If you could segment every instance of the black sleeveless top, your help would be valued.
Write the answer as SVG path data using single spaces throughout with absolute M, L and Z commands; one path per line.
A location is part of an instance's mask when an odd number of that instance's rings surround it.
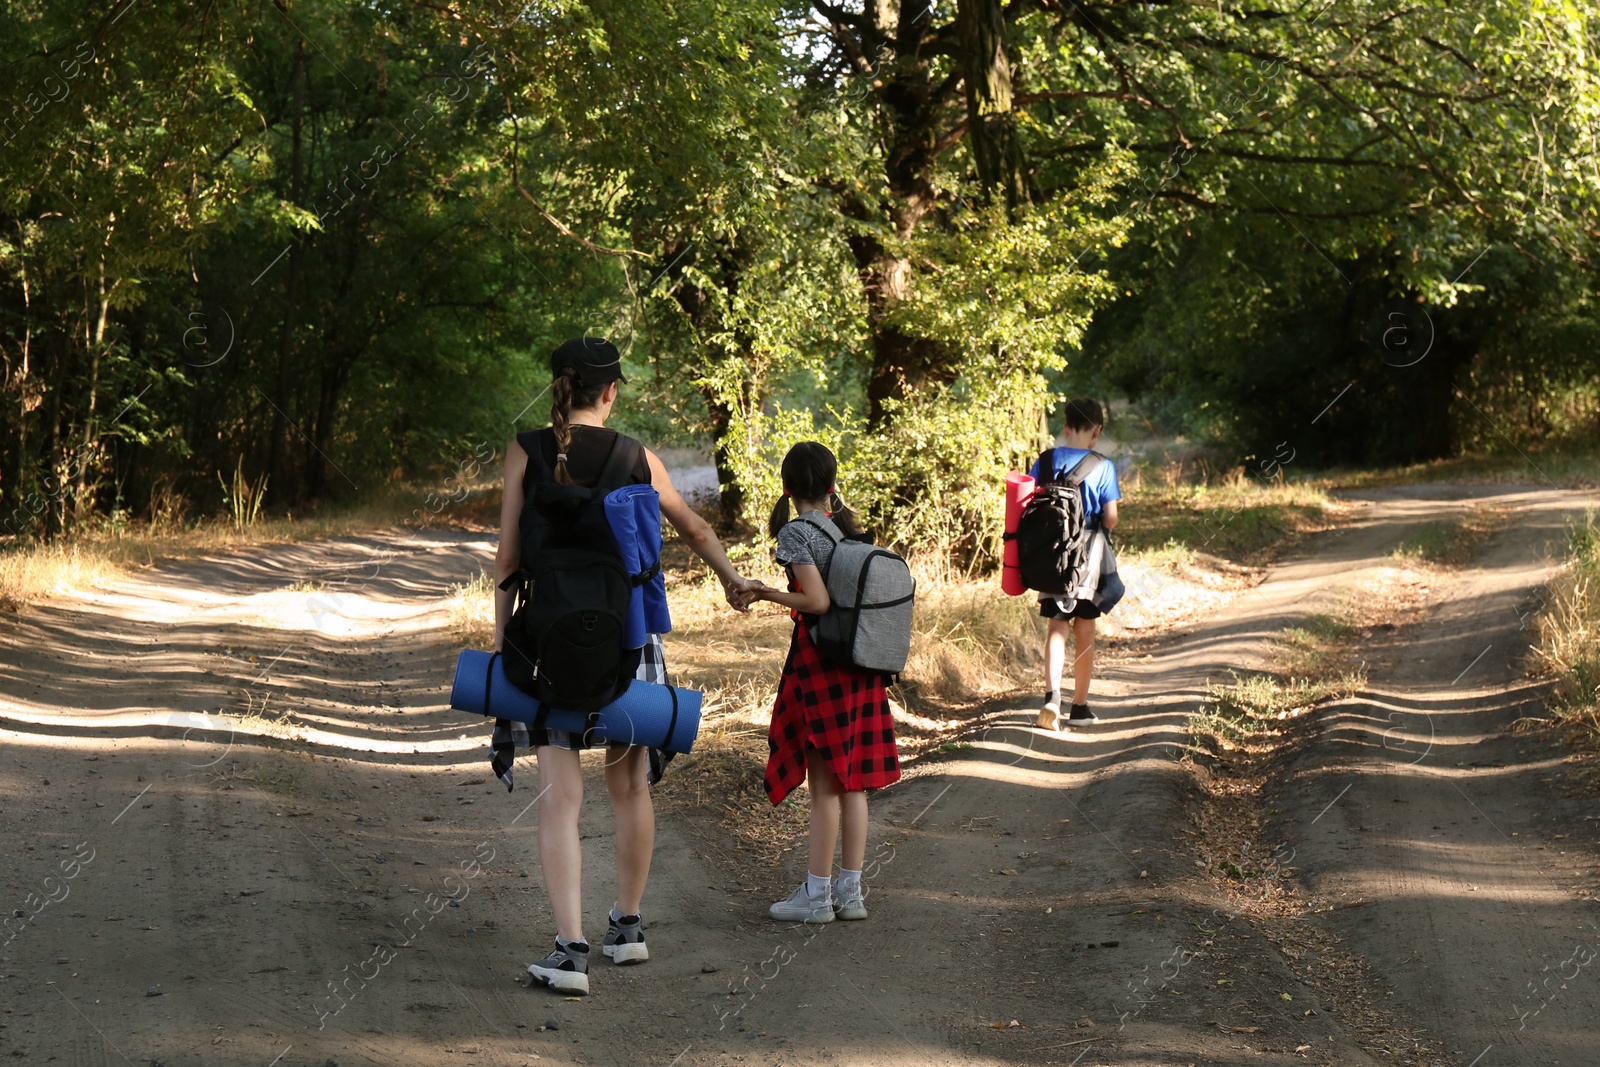
M 619 435 L 617 431 L 607 428 L 576 424 L 570 427 L 571 435 L 567 463 L 568 473 L 576 484 L 591 485 L 598 480 L 606 460 Z M 519 433 L 516 440 L 531 457 L 536 449 L 548 468 L 554 470 L 557 453 L 554 428 Z M 645 452 L 642 448 L 632 474 L 632 484 L 651 484 L 652 478 Z M 533 474 L 533 464 L 529 465 L 528 475 Z

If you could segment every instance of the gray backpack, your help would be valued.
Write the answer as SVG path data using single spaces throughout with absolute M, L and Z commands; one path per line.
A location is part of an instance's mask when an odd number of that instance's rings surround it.
M 873 545 L 869 540 L 844 537 L 832 523 L 823 524 L 807 519 L 798 519 L 825 533 L 835 544 L 824 578 L 831 603 L 829 610 L 817 619 L 811 633 L 824 662 L 874 672 L 896 675 L 905 668 L 910 649 L 915 582 L 904 559 L 890 550 Z

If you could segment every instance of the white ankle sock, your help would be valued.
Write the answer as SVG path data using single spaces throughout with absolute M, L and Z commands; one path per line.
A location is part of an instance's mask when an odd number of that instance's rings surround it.
M 817 876 L 808 872 L 807 887 L 807 895 L 814 900 L 823 899 L 829 894 L 831 879 L 826 876 Z
M 847 893 L 860 887 L 862 875 L 862 871 L 845 869 L 841 868 L 838 877 L 839 888 L 842 893 Z

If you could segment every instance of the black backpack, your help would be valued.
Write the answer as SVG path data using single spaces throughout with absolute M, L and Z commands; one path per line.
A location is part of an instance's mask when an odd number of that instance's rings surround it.
M 1082 485 L 1107 458 L 1092 450 L 1059 479 L 1042 481 L 1020 516 L 1014 533 L 1006 536 L 1016 541 L 1019 575 L 1026 588 L 1057 597 L 1073 597 L 1085 581 L 1090 529 L 1085 516 Z M 1053 449 L 1047 449 L 1040 457 L 1039 468 L 1042 473 L 1050 468 Z
M 530 460 L 524 478 L 524 502 L 519 521 L 522 566 L 499 587 L 517 590 L 516 607 L 504 630 L 503 663 L 507 680 L 549 706 L 593 712 L 619 697 L 636 674 L 642 650 L 622 648 L 624 623 L 633 584 L 604 513 L 603 498 L 610 492 L 632 482 L 643 445 L 619 433 L 594 485 L 559 484 L 544 459 L 537 432 L 518 436 Z

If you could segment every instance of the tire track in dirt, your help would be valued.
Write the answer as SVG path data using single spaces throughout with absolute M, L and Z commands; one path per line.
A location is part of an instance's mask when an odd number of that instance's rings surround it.
M 1553 731 L 1511 732 L 1518 719 L 1541 715 L 1543 687 L 1526 679 L 1527 614 L 1562 547 L 1566 521 L 1579 516 L 1586 501 L 1575 494 L 1502 494 L 1508 522 L 1430 602 L 1424 618 L 1399 630 L 1371 653 L 1378 661 L 1362 694 L 1323 710 L 1317 739 L 1297 756 L 1281 791 L 1280 834 L 1296 837 L 1301 882 L 1332 909 L 1317 921 L 1365 957 L 1392 988 L 1395 1000 L 1424 1022 L 1453 1064 L 1589 1064 L 1600 1044 L 1600 977 L 1584 966 L 1560 967 L 1579 948 L 1592 960 L 1600 948 L 1600 912 L 1592 898 L 1597 854 L 1592 797 L 1581 797 L 1561 736 Z M 1300 832 L 1323 793 L 1338 786 L 1344 797 L 1313 830 Z M 1553 979 L 1542 997 L 1529 994 L 1545 978 Z

